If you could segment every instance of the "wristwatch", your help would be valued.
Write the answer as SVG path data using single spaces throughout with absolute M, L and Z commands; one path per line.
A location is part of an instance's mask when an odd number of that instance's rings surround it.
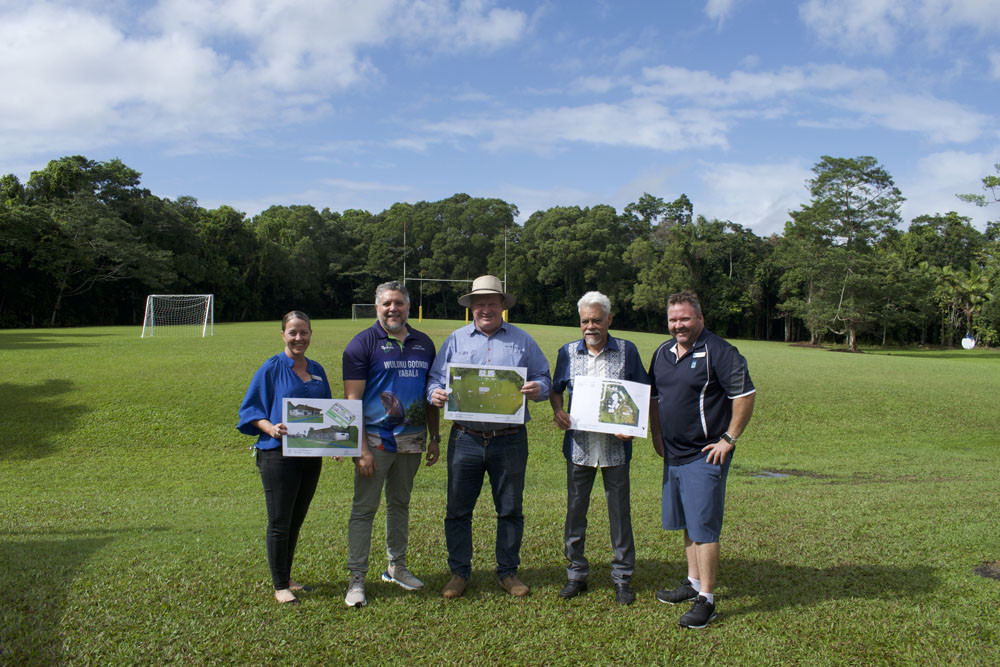
M 432 435 L 429 437 L 430 441 L 436 443 L 440 443 L 443 437 L 439 434 L 436 435 Z
M 722 439 L 726 441 L 731 445 L 735 446 L 737 442 L 737 438 L 731 435 L 727 431 L 722 435 Z

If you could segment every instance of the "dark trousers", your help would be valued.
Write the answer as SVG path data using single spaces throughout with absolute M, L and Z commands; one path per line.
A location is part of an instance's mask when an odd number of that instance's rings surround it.
M 631 581 L 635 566 L 635 551 L 630 509 L 630 490 L 629 463 L 623 465 L 600 468 L 603 480 L 608 511 L 613 558 L 611 564 L 611 577 L 616 584 Z M 567 460 L 567 483 L 568 495 L 565 528 L 565 555 L 568 561 L 567 574 L 570 580 L 585 580 L 589 573 L 589 563 L 584 554 L 586 539 L 587 517 L 591 493 L 598 468 L 577 465 Z
M 266 548 L 274 589 L 280 590 L 289 588 L 290 573 L 298 536 L 320 477 L 322 462 L 321 457 L 284 457 L 280 447 L 269 450 L 257 450 L 256 460 L 264 488 L 268 520 L 266 535 Z
M 517 433 L 486 439 L 453 428 L 450 433 L 447 456 L 448 484 L 445 529 L 449 568 L 454 573 L 467 578 L 471 576 L 472 544 L 472 518 L 474 509 L 483 485 L 484 474 L 488 474 L 497 515 L 496 548 L 497 574 L 501 579 L 516 572 L 520 563 L 519 554 L 524 528 L 522 504 L 528 449 L 526 430 L 522 427 Z

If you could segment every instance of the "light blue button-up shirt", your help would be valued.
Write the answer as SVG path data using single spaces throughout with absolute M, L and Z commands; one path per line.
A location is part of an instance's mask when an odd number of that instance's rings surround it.
M 505 321 L 492 335 L 488 336 L 479 330 L 471 323 L 453 332 L 441 346 L 429 373 L 426 391 L 428 402 L 434 389 L 446 389 L 447 363 L 527 367 L 527 382 L 535 381 L 539 384 L 540 393 L 536 401 L 547 400 L 551 386 L 551 380 L 548 362 L 536 342 L 523 330 Z M 511 424 L 501 423 L 458 421 L 462 425 L 477 431 L 489 431 L 510 428 Z M 530 421 L 530 415 L 526 407 L 525 422 Z

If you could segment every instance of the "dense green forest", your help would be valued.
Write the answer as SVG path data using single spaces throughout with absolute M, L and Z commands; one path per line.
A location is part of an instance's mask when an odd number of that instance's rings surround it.
M 616 329 L 663 331 L 666 296 L 687 287 L 702 297 L 708 326 L 721 335 L 818 343 L 955 345 L 968 330 L 984 345 L 1000 343 L 1000 222 L 989 222 L 984 233 L 955 212 L 922 214 L 905 225 L 898 212 L 904 196 L 874 157 L 820 158 L 799 209 L 791 212 L 783 234 L 762 238 L 735 222 L 693 217 L 693 204 L 683 193 L 672 201 L 646 193 L 619 213 L 612 206 L 556 207 L 534 213 L 520 226 L 514 204 L 460 194 L 437 202 L 398 203 L 383 212 L 318 210 L 306 205 L 273 206 L 252 218 L 226 205 L 208 211 L 191 198 L 163 199 L 141 187 L 140 173 L 117 160 L 98 162 L 75 155 L 52 161 L 22 184 L 13 174 L 0 177 L 0 327 L 141 324 L 148 293 L 214 293 L 216 321 L 270 320 L 295 307 L 321 318 L 350 316 L 352 303 L 370 303 L 376 284 L 404 275 L 404 228 L 406 274 L 414 301 L 423 306 L 424 317 L 462 317 L 456 298 L 465 283 L 417 282 L 418 278 L 470 279 L 484 273 L 507 274 L 509 290 L 519 298 L 511 319 L 532 323 L 573 324 L 577 297 L 594 288 L 612 297 Z M 1000 177 L 983 177 L 984 193 L 962 196 L 983 206 L 997 202 Z

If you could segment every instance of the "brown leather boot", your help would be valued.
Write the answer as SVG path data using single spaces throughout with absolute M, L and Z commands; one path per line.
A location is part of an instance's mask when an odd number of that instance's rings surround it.
M 448 582 L 443 589 L 442 594 L 444 598 L 451 599 L 457 598 L 463 595 L 469 583 L 469 579 L 456 574 L 453 574 Z

